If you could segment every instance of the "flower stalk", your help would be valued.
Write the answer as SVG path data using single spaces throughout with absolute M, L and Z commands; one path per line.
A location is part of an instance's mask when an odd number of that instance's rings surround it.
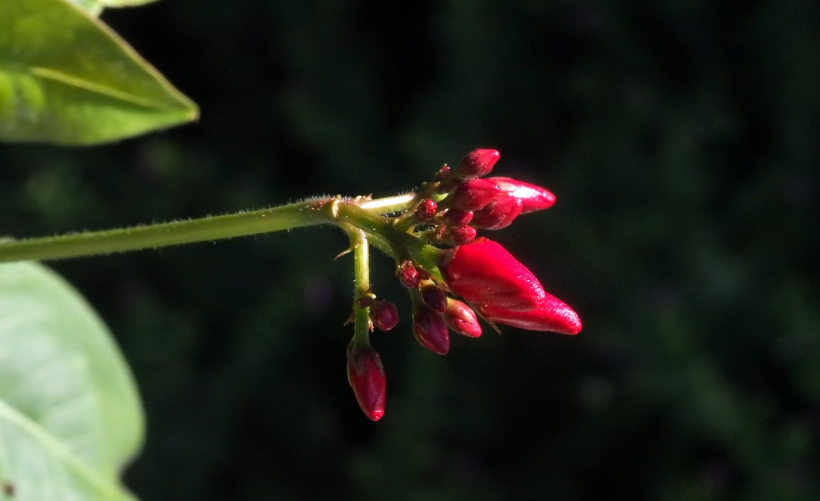
M 481 336 L 480 317 L 497 331 L 496 323 L 533 331 L 548 331 L 574 335 L 582 329 L 579 317 L 567 304 L 547 293 L 534 274 L 496 242 L 477 236 L 477 230 L 501 230 L 521 215 L 546 209 L 555 204 L 555 196 L 544 188 L 506 177 L 487 177 L 500 157 L 497 150 L 477 149 L 466 155 L 454 170 L 445 165 L 414 192 L 379 199 L 332 197 L 316 198 L 274 208 L 144 226 L 15 241 L 0 240 L 0 263 L 27 260 L 48 260 L 104 254 L 261 234 L 316 225 L 334 225 L 345 232 L 349 239 L 354 261 L 354 293 L 351 319 L 355 329 L 347 353 L 347 377 L 364 415 L 375 421 L 384 415 L 386 380 L 383 364 L 370 339 L 374 327 L 385 333 L 400 323 L 397 305 L 378 296 L 371 290 L 369 260 L 370 245 L 394 259 L 397 278 L 409 294 L 412 305 L 412 332 L 418 343 L 440 356 L 450 352 L 450 331 L 472 338 Z
M 370 344 L 369 336 L 372 329 L 372 324 L 370 318 L 370 307 L 362 299 L 366 297 L 370 290 L 369 265 L 369 245 L 366 235 L 360 230 L 353 228 L 347 228 L 354 259 L 354 300 L 353 304 L 354 314 L 354 332 L 353 343 L 364 344 Z

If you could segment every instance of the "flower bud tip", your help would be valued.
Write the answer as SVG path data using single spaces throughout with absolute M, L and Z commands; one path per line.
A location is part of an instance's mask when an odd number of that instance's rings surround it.
M 413 318 L 413 334 L 417 341 L 424 347 L 437 354 L 444 355 L 449 352 L 449 332 L 443 315 L 437 312 L 428 306 L 422 305 L 415 310 Z
M 463 178 L 472 178 L 481 177 L 489 174 L 494 166 L 500 158 L 500 152 L 493 149 L 475 149 L 466 155 L 460 162 L 454 172 L 456 176 Z

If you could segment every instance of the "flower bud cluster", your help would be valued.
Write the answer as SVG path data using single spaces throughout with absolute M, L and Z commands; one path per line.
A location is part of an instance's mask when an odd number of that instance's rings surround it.
M 489 149 L 476 149 L 465 156 L 454 169 L 444 165 L 437 173 L 433 181 L 424 185 L 417 195 L 416 203 L 404 213 L 392 218 L 394 227 L 438 248 L 434 270 L 428 262 L 425 268 L 409 252 L 397 260 L 397 277 L 402 286 L 408 289 L 412 302 L 412 333 L 420 345 L 437 354 L 447 354 L 450 349 L 450 331 L 472 338 L 481 337 L 480 317 L 492 325 L 499 324 L 535 331 L 549 331 L 573 335 L 581 330 L 580 318 L 569 306 L 547 292 L 534 274 L 498 243 L 477 235 L 477 230 L 497 230 L 509 226 L 519 215 L 549 208 L 555 203 L 555 196 L 544 188 L 506 177 L 487 177 L 500 157 L 499 151 Z M 348 376 L 361 408 L 370 419 L 378 420 L 384 412 L 384 371 L 379 357 L 369 344 L 352 344 L 348 352 Z M 383 332 L 393 329 L 398 322 L 398 311 L 391 302 L 376 300 L 374 296 L 360 305 L 369 307 L 371 324 Z
M 489 174 L 500 157 L 499 151 L 490 149 L 476 149 L 464 157 L 455 169 L 445 166 L 440 169 L 434 178 L 437 183 L 435 193 L 440 199 L 425 198 L 419 201 L 414 210 L 415 222 L 419 224 L 432 224 L 436 243 L 453 246 L 465 245 L 475 240 L 478 230 L 497 230 L 507 227 L 520 215 L 551 207 L 555 202 L 555 196 L 544 188 L 506 177 L 483 177 Z

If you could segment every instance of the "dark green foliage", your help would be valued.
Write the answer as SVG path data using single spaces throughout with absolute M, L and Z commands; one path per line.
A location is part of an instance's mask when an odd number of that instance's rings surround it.
M 375 425 L 362 416 L 345 378 L 345 350 L 352 328 L 342 327 L 352 299 L 351 258 L 331 259 L 347 245 L 343 235 L 321 229 L 55 264 L 88 297 L 114 331 L 136 375 L 147 408 L 148 434 L 145 452 L 127 473 L 126 482 L 144 500 L 342 499 L 811 500 L 820 495 L 820 264 L 820 141 L 820 8 L 808 1 L 615 3 L 599 1 L 422 3 L 174 0 L 102 15 L 116 30 L 202 108 L 201 123 L 97 149 L 0 145 L 0 233 L 21 237 L 174 219 L 264 206 L 322 193 L 389 195 L 431 177 L 442 162 L 456 163 L 472 147 L 494 147 L 503 153 L 495 173 L 547 186 L 559 199 L 554 209 L 522 217 L 495 237 L 585 320 L 578 338 L 510 330 L 475 340 L 455 336 L 450 354 L 440 358 L 417 346 L 410 331 L 409 303 L 379 256 L 372 274 L 377 294 L 398 303 L 403 322 L 388 334 L 373 334 L 388 376 L 387 414 Z

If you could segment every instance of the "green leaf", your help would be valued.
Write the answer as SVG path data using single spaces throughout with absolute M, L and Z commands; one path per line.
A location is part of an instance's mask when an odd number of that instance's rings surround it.
M 0 0 L 0 141 L 43 141 L 66 145 L 87 145 L 113 141 L 197 119 L 197 106 L 178 91 L 112 31 L 100 21 L 67 0 Z
M 64 499 L 91 501 L 136 499 L 119 484 L 119 471 L 140 449 L 144 433 L 143 415 L 135 385 L 126 365 L 109 332 L 95 313 L 73 288 L 53 272 L 41 265 L 30 263 L 0 264 L 0 482 L 14 486 L 15 501 L 42 501 Z
M 104 7 L 99 1 L 95 0 L 68 0 L 71 2 L 86 10 L 90 14 L 95 17 L 99 15 L 102 11 Z
M 157 0 L 68 0 L 71 2 L 83 8 L 87 12 L 96 17 L 101 13 L 104 7 L 118 8 L 119 7 L 129 7 L 143 5 L 148 3 L 152 3 Z
M 107 7 L 114 7 L 112 8 L 121 7 L 128 7 L 142 5 L 155 2 L 157 0 L 99 0 L 100 3 Z

